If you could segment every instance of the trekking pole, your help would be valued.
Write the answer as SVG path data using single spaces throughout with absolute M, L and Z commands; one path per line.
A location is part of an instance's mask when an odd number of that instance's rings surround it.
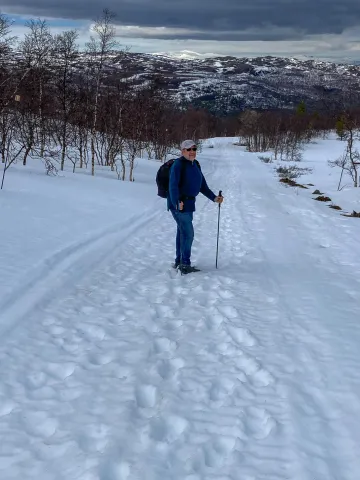
M 218 261 L 218 253 L 219 235 L 220 217 L 220 208 L 221 204 L 219 202 L 218 207 L 218 222 L 217 237 L 217 241 L 216 258 L 216 268 L 219 268 L 217 267 Z M 222 197 L 222 192 L 220 189 L 218 196 L 221 197 Z

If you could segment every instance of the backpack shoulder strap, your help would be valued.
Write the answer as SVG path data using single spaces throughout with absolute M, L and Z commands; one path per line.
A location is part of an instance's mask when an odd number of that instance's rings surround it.
M 180 158 L 179 160 L 181 164 L 180 180 L 179 183 L 179 188 L 180 190 L 184 179 L 184 177 L 186 166 L 186 159 Z

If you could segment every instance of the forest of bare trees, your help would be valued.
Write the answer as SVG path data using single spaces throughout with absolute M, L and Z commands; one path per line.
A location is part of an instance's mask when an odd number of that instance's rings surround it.
M 94 27 L 92 36 L 86 46 L 86 62 L 83 69 L 73 68 L 81 54 L 77 44 L 78 35 L 76 31 L 66 31 L 58 35 L 52 35 L 45 20 L 30 20 L 27 25 L 28 31 L 20 43 L 11 37 L 11 23 L 4 15 L 0 15 L 0 153 L 5 172 L 14 161 L 21 161 L 25 166 L 29 157 L 42 158 L 46 164 L 56 163 L 59 169 L 64 169 L 67 162 L 74 168 L 88 168 L 94 176 L 97 165 L 106 166 L 117 173 L 119 178 L 133 180 L 134 159 L 145 151 L 149 156 L 163 160 L 169 152 L 173 151 L 184 137 L 199 138 L 219 134 L 228 129 L 229 119 L 216 118 L 205 111 L 192 109 L 183 111 L 174 105 L 160 87 L 156 77 L 144 89 L 133 88 L 132 81 L 118 75 L 115 80 L 110 78 L 111 55 L 115 52 L 118 60 L 124 51 L 119 49 L 116 39 L 112 13 L 105 9 Z
M 155 75 L 146 87 L 136 88 L 129 76 L 111 73 L 111 57 L 119 60 L 126 50 L 120 48 L 117 42 L 112 13 L 105 9 L 95 23 L 93 34 L 86 46 L 86 62 L 81 62 L 82 68 L 74 68 L 83 52 L 79 52 L 77 31 L 73 30 L 53 35 L 45 20 L 30 20 L 27 25 L 27 32 L 21 42 L 11 35 L 12 24 L 7 17 L 0 14 L 0 155 L 3 166 L 3 177 L 12 163 L 21 162 L 25 166 L 29 158 L 42 159 L 48 172 L 71 165 L 72 170 L 87 168 L 95 176 L 97 166 L 108 166 L 120 179 L 134 181 L 135 158 L 144 155 L 162 160 L 169 154 L 175 153 L 180 140 L 187 138 L 199 139 L 214 136 L 240 136 L 249 151 L 274 151 L 275 158 L 298 160 L 302 143 L 335 128 L 336 124 L 350 107 L 343 102 L 319 112 L 306 112 L 306 106 L 301 106 L 295 111 L 245 111 L 241 115 L 217 116 L 204 109 L 184 108 L 171 102 L 159 77 Z M 351 112 L 358 119 L 360 112 Z
M 339 139 L 345 141 L 344 154 L 339 158 L 329 162 L 330 166 L 342 168 L 339 184 L 339 189 L 343 173 L 347 172 L 351 177 L 355 187 L 359 186 L 360 153 L 356 147 L 356 141 L 360 140 L 360 109 L 352 105 L 358 105 L 358 99 L 354 99 L 351 95 L 340 98 L 337 107 L 327 108 L 320 112 L 307 112 L 304 104 L 299 104 L 295 112 L 272 112 L 244 111 L 239 118 L 239 131 L 240 141 L 250 152 L 272 152 L 271 160 L 301 161 L 302 151 L 307 143 L 315 138 L 326 137 L 330 131 L 336 130 Z

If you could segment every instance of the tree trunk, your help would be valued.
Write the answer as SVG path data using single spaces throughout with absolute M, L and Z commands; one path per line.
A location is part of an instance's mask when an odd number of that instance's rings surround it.
M 29 144 L 26 149 L 23 160 L 23 166 L 26 166 L 27 162 L 27 158 L 31 150 L 32 146 L 32 144 Z
M 66 152 L 66 135 L 67 127 L 66 129 L 66 124 L 64 121 L 64 125 L 63 127 L 61 143 L 62 143 L 61 162 L 61 171 L 65 170 L 64 169 L 65 160 Z
M 94 176 L 95 174 L 95 139 L 94 141 L 95 134 L 94 130 L 92 130 L 91 135 L 91 175 Z
M 45 129 L 44 125 L 43 110 L 42 106 L 43 98 L 43 83 L 41 78 L 40 82 L 39 93 L 39 106 L 40 126 L 40 157 L 42 158 L 44 157 L 45 149 L 45 133 L 44 129 Z

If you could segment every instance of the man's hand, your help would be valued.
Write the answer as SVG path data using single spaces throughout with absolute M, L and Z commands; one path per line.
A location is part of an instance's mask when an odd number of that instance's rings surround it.
M 214 202 L 221 204 L 222 203 L 224 198 L 221 196 L 216 196 L 214 200 Z
M 182 211 L 184 207 L 184 202 L 180 201 L 179 206 L 179 210 Z

